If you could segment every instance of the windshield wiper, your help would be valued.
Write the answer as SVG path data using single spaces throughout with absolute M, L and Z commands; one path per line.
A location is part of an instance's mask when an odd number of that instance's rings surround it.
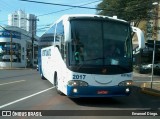
M 89 61 L 102 59 L 106 59 L 107 58 L 99 57 L 97 58 L 85 60 L 83 61 Z
M 128 68 L 121 65 L 112 65 L 110 66 L 115 66 L 126 71 L 128 71 Z
M 78 70 L 83 66 L 85 65 L 84 62 L 87 61 L 97 60 L 101 59 L 105 59 L 106 58 L 98 57 L 100 58 L 96 58 L 87 60 L 83 60 L 83 63 L 81 64 L 78 65 L 77 63 L 77 70 Z

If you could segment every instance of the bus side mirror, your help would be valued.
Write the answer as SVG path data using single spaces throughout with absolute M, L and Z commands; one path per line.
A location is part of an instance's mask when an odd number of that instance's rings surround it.
M 138 45 L 139 45 L 138 49 L 144 49 L 145 47 L 145 41 L 144 34 L 140 29 L 136 27 L 132 27 L 132 31 L 136 33 L 138 38 Z

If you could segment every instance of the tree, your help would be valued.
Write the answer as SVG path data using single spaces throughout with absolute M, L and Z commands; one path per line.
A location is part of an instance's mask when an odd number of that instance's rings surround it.
M 118 18 L 124 19 L 130 22 L 134 22 L 136 27 L 137 25 L 138 27 L 138 23 L 139 24 L 141 20 L 151 19 L 153 17 L 150 13 L 154 6 L 151 4 L 156 1 L 157 2 L 159 2 L 160 0 L 103 0 L 102 2 L 97 5 L 97 13 L 100 15 L 114 16 L 114 15 L 118 16 Z

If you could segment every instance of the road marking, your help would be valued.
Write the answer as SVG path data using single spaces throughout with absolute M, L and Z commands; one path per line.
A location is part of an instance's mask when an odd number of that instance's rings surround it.
M 19 80 L 21 81 L 16 81 L 5 83 L 0 84 L 0 86 L 3 85 L 5 85 L 15 83 L 26 81 L 27 80 Z
M 24 100 L 32 97 L 47 91 L 53 89 L 55 87 L 51 87 L 51 88 L 46 89 L 31 95 L 24 97 L 19 99 L 6 104 L 0 106 L 0 109 L 8 106 L 13 104 Z
M 140 111 L 147 110 L 151 110 L 151 108 L 126 108 L 122 110 L 132 110 L 130 111 L 134 110 L 135 112 L 135 110 Z M 121 109 L 120 107 L 119 110 Z

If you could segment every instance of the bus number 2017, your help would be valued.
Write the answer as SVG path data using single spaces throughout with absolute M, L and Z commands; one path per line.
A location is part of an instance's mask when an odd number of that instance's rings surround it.
M 73 79 L 85 79 L 86 75 L 73 75 Z

